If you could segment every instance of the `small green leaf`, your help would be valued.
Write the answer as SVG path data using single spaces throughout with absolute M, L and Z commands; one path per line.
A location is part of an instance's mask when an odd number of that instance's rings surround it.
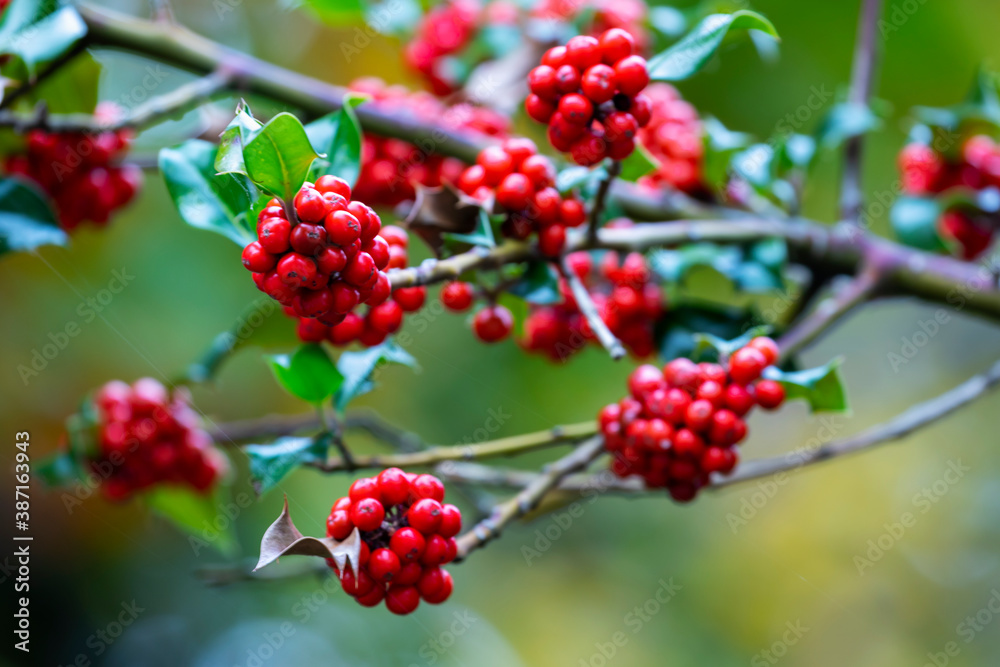
M 48 201 L 37 189 L 35 185 L 10 177 L 0 177 L 0 254 L 12 251 L 32 250 L 43 245 L 65 245 L 68 240 L 67 234 L 60 228 Z
M 172 486 L 157 486 L 144 495 L 144 500 L 151 510 L 169 521 L 182 531 L 191 535 L 193 540 L 200 540 L 208 543 L 224 555 L 233 556 L 238 552 L 238 545 L 233 530 L 233 521 L 220 522 L 219 518 L 230 502 L 227 498 L 228 486 L 220 484 L 212 494 L 203 494 L 186 487 Z M 219 525 L 225 526 L 221 531 Z
M 643 144 L 637 143 L 634 151 L 622 161 L 622 168 L 619 177 L 628 182 L 636 182 L 642 177 L 655 171 L 660 167 L 658 160 L 650 154 Z
M 726 340 L 709 333 L 698 333 L 694 335 L 695 346 L 693 352 L 693 357 L 700 357 L 707 351 L 715 352 L 720 360 L 725 360 L 737 350 L 745 346 L 754 338 L 768 335 L 771 331 L 771 327 L 766 325 L 759 325 L 751 328 L 737 338 Z
M 305 129 L 311 143 L 315 150 L 327 156 L 314 162 L 309 176 L 313 181 L 320 176 L 328 174 L 338 176 L 354 186 L 360 173 L 362 134 L 360 124 L 353 109 L 368 99 L 366 96 L 350 93 L 344 96 L 342 108 L 307 125 Z
M 827 148 L 837 147 L 850 138 L 862 135 L 880 127 L 881 121 L 871 108 L 865 104 L 843 102 L 834 106 L 824 119 L 817 131 L 817 138 L 820 144 Z
M 717 355 L 712 348 L 709 355 L 704 351 L 698 355 L 694 355 L 696 334 L 709 333 L 722 340 L 738 337 L 746 331 L 760 322 L 760 318 L 751 311 L 743 308 L 723 307 L 707 304 L 691 304 L 673 307 L 656 323 L 654 334 L 661 357 L 666 360 L 683 356 L 699 361 L 715 360 Z
M 472 245 L 474 246 L 495 247 L 496 243 L 489 214 L 484 209 L 480 209 L 476 228 L 468 234 L 444 233 L 440 236 L 447 241 Z
M 792 372 L 785 372 L 775 367 L 768 367 L 763 374 L 765 378 L 778 381 L 784 386 L 787 400 L 802 398 L 808 402 L 812 412 L 827 411 L 847 412 L 848 408 L 846 393 L 839 370 L 843 359 L 837 358 L 823 366 L 817 368 Z
M 243 156 L 247 173 L 251 181 L 266 191 L 286 201 L 291 201 L 308 176 L 311 164 L 319 155 L 313 148 L 302 124 L 294 115 L 284 112 L 277 115 L 261 128 L 243 148 Z
M 250 472 L 255 481 L 255 487 L 260 495 L 277 486 L 292 470 L 304 463 L 326 460 L 329 444 L 328 437 L 283 437 L 270 444 L 243 446 L 243 450 L 248 456 Z
M 345 379 L 323 348 L 317 344 L 307 344 L 300 346 L 292 355 L 265 355 L 274 375 L 283 388 L 291 394 L 303 400 L 313 403 L 319 403 L 327 399 L 340 389 Z
M 777 38 L 778 34 L 771 22 L 758 13 L 747 10 L 742 10 L 729 14 L 715 14 L 708 16 L 681 40 L 650 60 L 648 64 L 651 81 L 676 81 L 688 78 L 701 69 L 715 53 L 729 31 L 740 29 L 756 29 Z
M 937 200 L 927 197 L 901 196 L 894 203 L 890 212 L 890 219 L 894 232 L 901 242 L 909 246 L 932 251 L 945 250 L 947 247 L 943 241 L 938 230 L 938 220 L 942 212 L 941 204 Z
M 359 352 L 342 352 L 338 360 L 337 367 L 344 379 L 343 383 L 334 400 L 335 407 L 341 411 L 355 398 L 374 389 L 374 376 L 378 368 L 387 363 L 395 363 L 416 367 L 416 360 L 407 352 L 390 339 L 378 346 Z
M 521 278 L 508 289 L 510 293 L 530 303 L 541 305 L 554 304 L 563 301 L 559 288 L 559 275 L 548 261 L 533 261 Z
M 711 243 L 698 243 L 685 245 L 677 249 L 652 251 L 649 255 L 650 265 L 654 272 L 669 283 L 681 283 L 691 270 L 697 267 L 710 267 L 729 279 L 733 278 L 743 258 L 742 250 L 735 246 L 724 246 Z
M 220 136 L 220 143 L 214 165 L 217 173 L 221 174 L 230 173 L 246 174 L 246 166 L 244 161 L 243 152 L 244 147 L 262 127 L 261 123 L 252 116 L 248 107 L 241 102 L 237 109 L 234 118 Z
M 61 4 L 58 0 L 14 0 L 4 11 L 0 20 L 0 54 L 14 54 L 24 62 L 29 74 L 33 77 L 40 63 L 51 61 L 68 51 L 77 41 L 85 36 L 87 31 L 86 25 L 75 9 Z
M 159 168 L 165 179 L 168 191 L 184 221 L 190 226 L 219 233 L 243 247 L 256 239 L 255 227 L 256 219 L 248 220 L 248 210 L 258 196 L 257 190 L 246 177 L 238 174 L 215 175 L 216 145 L 195 138 L 176 147 L 161 149 L 159 157 Z
M 79 113 L 92 114 L 96 107 L 98 100 L 100 78 L 102 74 L 102 67 L 92 55 L 85 53 L 74 58 L 49 77 L 40 81 L 37 87 L 25 96 L 33 108 L 43 101 L 47 112 L 54 115 Z
M 83 471 L 78 460 L 68 451 L 62 451 L 44 459 L 34 467 L 34 475 L 50 488 L 66 487 L 84 478 Z

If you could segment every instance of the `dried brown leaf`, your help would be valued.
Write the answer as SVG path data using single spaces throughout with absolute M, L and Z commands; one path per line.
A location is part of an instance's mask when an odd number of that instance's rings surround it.
M 281 514 L 262 536 L 261 553 L 254 572 L 283 556 L 290 555 L 307 555 L 333 559 L 339 569 L 343 571 L 346 564 L 350 564 L 356 578 L 358 573 L 361 540 L 359 532 L 356 528 L 345 540 L 339 542 L 329 537 L 319 538 L 303 536 L 293 523 L 289 514 L 286 495 Z
M 429 188 L 418 185 L 416 199 L 405 221 L 406 225 L 417 234 L 439 255 L 443 244 L 442 233 L 469 234 L 477 228 L 481 203 L 465 195 L 449 185 L 433 188 Z M 492 207 L 492 203 L 487 201 L 487 211 Z

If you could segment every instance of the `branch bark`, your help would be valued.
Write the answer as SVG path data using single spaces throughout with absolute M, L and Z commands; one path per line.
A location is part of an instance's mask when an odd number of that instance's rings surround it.
M 626 350 L 620 341 L 611 331 L 600 315 L 586 287 L 569 266 L 564 256 L 560 263 L 561 272 L 571 291 L 578 307 L 594 335 L 609 354 L 613 360 L 619 360 L 626 355 Z

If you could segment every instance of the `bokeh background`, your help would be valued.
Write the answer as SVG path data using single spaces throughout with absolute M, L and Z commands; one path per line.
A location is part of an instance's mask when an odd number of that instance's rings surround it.
M 453 569 L 456 585 L 451 601 L 402 618 L 363 608 L 311 577 L 206 587 L 195 571 L 226 561 L 209 549 L 196 554 L 179 532 L 135 506 L 113 506 L 94 496 L 68 511 L 59 494 L 33 488 L 32 665 L 545 665 L 771 665 L 921 667 L 955 641 L 960 651 L 946 663 L 964 666 L 1000 664 L 1000 616 L 989 609 L 1000 597 L 1000 394 L 994 394 L 897 445 L 793 473 L 783 485 L 737 487 L 680 507 L 659 496 L 645 499 L 599 498 L 567 525 L 550 517 L 511 527 L 500 540 Z M 11 470 L 14 431 L 30 430 L 34 460 L 55 449 L 63 421 L 85 392 L 111 378 L 174 377 L 258 297 L 232 242 L 182 225 L 156 172 L 150 172 L 142 197 L 104 231 L 82 230 L 69 246 L 0 259 L 0 418 L 5 441 L 0 457 Z M 506 415 L 492 438 L 591 418 L 602 404 L 620 397 L 631 362 L 615 364 L 593 348 L 560 367 L 522 353 L 511 341 L 490 348 L 474 341 L 462 317 L 446 314 L 425 318 L 426 330 L 409 329 L 408 345 L 422 369 L 392 368 L 382 373 L 380 389 L 360 401 L 432 443 L 456 443 L 480 438 L 492 410 Z M 867 308 L 804 355 L 810 365 L 840 354 L 854 412 L 833 418 L 812 416 L 799 403 L 752 417 L 745 457 L 767 456 L 859 431 L 952 386 L 998 358 L 1000 329 L 957 312 L 902 365 L 890 361 L 937 308 L 897 300 Z M 758 1 L 751 4 L 774 22 L 783 37 L 780 60 L 764 64 L 746 39 L 726 51 L 707 71 L 679 87 L 687 98 L 731 127 L 766 137 L 818 89 L 832 95 L 798 130 L 811 132 L 848 79 L 859 2 Z M 890 0 L 894 28 L 880 37 L 886 56 L 876 95 L 892 107 L 888 122 L 867 141 L 865 190 L 872 195 L 890 187 L 911 105 L 948 105 L 964 97 L 978 63 L 1000 59 L 1000 4 L 986 0 Z M 348 63 L 340 49 L 355 33 L 323 27 L 305 12 L 261 0 L 173 1 L 177 19 L 206 35 L 270 60 L 340 84 L 366 73 L 406 83 L 393 40 L 375 40 Z M 194 390 L 197 407 L 217 421 L 303 410 L 274 383 L 257 348 L 248 348 L 227 365 L 214 385 Z M 302 470 L 238 516 L 234 525 L 246 558 L 255 559 L 261 533 L 279 512 L 282 490 L 292 497 L 293 516 L 305 534 L 320 534 L 332 500 L 346 493 L 350 479 Z M 149 62 L 106 52 L 102 96 L 114 99 L 141 82 Z M 832 220 L 838 159 L 826 153 L 813 172 L 806 213 Z M 82 329 L 39 375 L 24 381 L 17 369 L 71 321 Z M 194 114 L 140 136 L 139 152 L 180 139 L 198 118 Z M 117 268 L 135 277 L 89 321 L 85 299 L 98 297 Z M 97 638 L 132 604 L 142 610 L 109 647 Z M 522 549 L 538 547 L 539 531 L 558 537 L 529 564 Z M 916 524 L 891 538 L 888 527 L 910 511 Z M 161 85 L 177 86 L 190 76 L 170 70 Z M 652 602 L 666 582 L 676 590 L 667 603 Z M 24 664 L 5 640 L 1 662 Z M 139 15 L 149 10 L 139 1 L 114 6 Z M 953 465 L 966 470 L 953 484 L 942 481 Z M 376 444 L 356 436 L 357 450 L 373 450 Z M 886 230 L 884 214 L 875 210 L 875 230 Z M 1 573 L 5 596 L 13 583 L 7 569 Z M 914 498 L 934 487 L 932 504 Z

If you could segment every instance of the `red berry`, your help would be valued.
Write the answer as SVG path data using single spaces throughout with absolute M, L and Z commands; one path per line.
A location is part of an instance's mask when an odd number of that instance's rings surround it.
M 597 64 L 601 61 L 602 54 L 600 49 L 598 40 L 593 37 L 584 35 L 572 37 L 566 44 L 566 56 L 567 62 L 578 70 L 582 71 Z
M 746 387 L 735 384 L 731 384 L 726 387 L 724 394 L 725 404 L 728 409 L 733 411 L 736 415 L 741 416 L 745 415 L 753 406 L 755 402 L 754 396 Z
M 363 287 L 369 283 L 375 276 L 376 268 L 374 261 L 370 255 L 364 252 L 358 252 L 354 257 L 349 260 L 342 273 L 342 278 L 349 284 L 356 287 Z
M 761 336 L 752 339 L 748 345 L 757 350 L 763 354 L 768 365 L 776 363 L 780 353 L 777 343 L 772 338 Z
M 398 468 L 393 467 L 384 470 L 377 476 L 377 480 L 381 497 L 384 503 L 389 506 L 397 505 L 407 501 L 410 494 L 410 484 L 409 480 L 404 472 Z
M 554 100 L 558 99 L 558 91 L 556 85 L 556 70 L 549 66 L 545 65 L 540 65 L 529 72 L 528 79 L 528 83 L 531 93 L 548 100 Z
M 490 146 L 480 152 L 477 158 L 477 164 L 483 167 L 485 183 L 491 187 L 495 187 L 509 174 L 513 171 L 513 161 L 509 154 L 504 151 L 500 146 Z
M 328 246 L 320 251 L 316 257 L 316 261 L 319 271 L 325 274 L 330 275 L 338 273 L 346 266 L 347 260 L 346 253 L 340 248 Z
M 609 65 L 613 65 L 623 59 L 631 55 L 635 48 L 635 41 L 630 33 L 619 28 L 613 28 L 603 33 L 599 38 L 599 44 L 603 61 Z
M 291 226 L 288 220 L 274 217 L 266 219 L 260 226 L 258 232 L 260 246 L 269 253 L 278 254 L 286 252 L 290 246 L 290 242 Z
M 535 94 L 531 94 L 526 98 L 525 105 L 525 109 L 529 117 L 538 122 L 543 123 L 548 123 L 557 109 L 554 102 L 542 98 Z M 462 187 L 463 191 L 470 195 L 472 191 L 468 190 L 464 187 Z
M 345 570 L 341 575 L 341 584 L 344 591 L 350 595 L 357 597 L 363 597 L 369 594 L 373 589 L 377 588 L 375 580 L 371 577 L 365 569 L 359 570 L 356 578 L 354 572 L 349 568 L 345 568 Z
M 558 111 L 567 122 L 576 125 L 586 125 L 591 121 L 594 111 L 593 103 L 582 95 L 574 93 L 563 96 L 558 103 Z
M 424 305 L 426 298 L 426 288 L 421 286 L 420 287 L 400 288 L 393 292 L 393 300 L 398 303 L 404 312 L 416 312 Z
M 387 548 L 380 548 L 372 552 L 368 560 L 367 569 L 370 575 L 375 581 L 385 583 L 390 582 L 399 573 L 401 566 L 399 557 L 391 550 Z
M 333 175 L 323 175 L 316 180 L 315 189 L 321 194 L 332 192 L 342 197 L 349 202 L 351 198 L 351 190 L 350 186 L 345 180 Z
M 330 242 L 340 246 L 348 246 L 361 237 L 361 225 L 357 217 L 345 210 L 336 210 L 325 217 L 323 224 Z
M 448 309 L 457 312 L 461 312 L 469 308 L 473 301 L 473 291 L 471 286 L 467 283 L 459 281 L 453 281 L 444 286 L 440 294 L 440 298 L 443 305 Z
M 581 88 L 585 96 L 596 105 L 612 100 L 616 92 L 616 76 L 613 68 L 605 64 L 597 64 L 586 70 L 581 79 Z
M 294 251 L 306 256 L 314 256 L 322 249 L 326 247 L 327 237 L 327 233 L 322 226 L 305 223 L 302 223 L 293 228 L 290 234 L 290 243 Z
M 332 208 L 332 204 L 326 199 L 316 190 L 312 188 L 303 187 L 296 195 L 294 199 L 295 210 L 298 217 L 302 222 L 315 223 L 322 221 Z
M 352 504 L 351 511 L 351 520 L 358 529 L 364 531 L 371 531 L 381 526 L 383 520 L 385 516 L 384 508 L 380 501 L 373 498 L 363 498 Z
M 352 503 L 357 503 L 363 499 L 370 498 L 380 500 L 381 496 L 376 478 L 360 478 L 354 481 L 349 490 L 349 497 Z
M 560 206 L 560 218 L 563 225 L 567 227 L 576 227 L 582 225 L 586 220 L 586 211 L 582 202 L 575 199 L 565 199 Z
M 433 475 L 427 474 L 422 474 L 413 478 L 411 482 L 411 490 L 412 494 L 415 499 L 431 499 L 440 503 L 444 500 L 445 490 L 444 486 L 438 478 Z
M 561 225 L 552 225 L 545 228 L 539 232 L 539 251 L 544 255 L 548 257 L 555 257 L 561 254 L 566 242 L 566 235 L 565 228 Z
M 451 574 L 441 568 L 441 584 L 437 592 L 432 592 L 422 593 L 425 601 L 431 604 L 440 604 L 447 600 L 451 594 L 453 589 L 453 582 Z M 429 588 L 434 584 L 426 583 Z
M 747 346 L 736 351 L 729 360 L 730 374 L 734 382 L 744 385 L 749 384 L 758 378 L 763 370 L 768 364 L 766 357 L 756 348 Z
M 419 605 L 420 599 L 419 592 L 415 586 L 409 586 L 391 585 L 386 593 L 385 600 L 386 606 L 393 614 L 404 615 L 414 612 Z
M 284 283 L 292 287 L 300 287 L 309 282 L 316 276 L 316 266 L 311 259 L 297 253 L 288 253 L 278 262 L 277 267 L 278 274 Z
M 366 320 L 375 330 L 389 334 L 396 332 L 401 327 L 403 316 L 403 310 L 396 301 L 387 301 L 369 310 Z
M 382 586 L 374 586 L 368 594 L 362 596 L 358 596 L 355 598 L 358 603 L 366 607 L 373 607 L 378 605 L 385 598 L 385 591 Z
M 510 211 L 520 211 L 526 208 L 534 189 L 531 181 L 526 175 L 519 173 L 511 173 L 505 177 L 498 187 L 496 193 L 496 201 Z
M 635 369 L 628 378 L 628 388 L 633 397 L 639 400 L 643 400 L 647 394 L 649 394 L 658 389 L 666 388 L 663 374 L 657 367 L 646 364 Z
M 435 533 L 440 525 L 441 519 L 441 504 L 436 500 L 429 498 L 423 498 L 415 503 L 407 513 L 407 518 L 411 526 L 426 535 Z
M 785 391 L 782 385 L 778 382 L 764 379 L 758 382 L 755 386 L 755 394 L 757 402 L 762 408 L 769 410 L 775 409 L 781 405 L 785 398 Z
M 630 97 L 634 97 L 644 89 L 649 84 L 649 76 L 645 59 L 640 56 L 633 55 L 625 58 L 615 64 L 614 68 L 619 91 Z
M 487 343 L 497 342 L 504 339 L 510 334 L 513 324 L 513 319 L 509 310 L 502 305 L 494 305 L 484 308 L 476 313 L 473 319 L 473 331 L 480 340 Z
M 423 553 L 425 548 L 425 539 L 420 532 L 410 527 L 398 529 L 390 539 L 390 547 L 396 554 L 402 562 L 415 562 L 419 560 Z
M 353 530 L 354 526 L 351 520 L 348 510 L 336 510 L 330 514 L 327 520 L 327 534 L 334 539 L 339 541 L 347 538 Z
M 712 403 L 706 400 L 696 400 L 689 405 L 685 415 L 685 422 L 688 427 L 695 431 L 704 431 L 709 428 L 715 408 Z
M 246 246 L 242 254 L 242 260 L 244 265 L 247 269 L 256 273 L 265 273 L 273 269 L 278 263 L 278 257 L 265 251 L 259 242 L 255 241 Z
M 554 166 L 549 158 L 543 155 L 533 155 L 526 158 L 522 163 L 520 169 L 521 173 L 528 177 L 535 189 L 544 188 L 551 185 L 555 182 L 555 170 Z
M 441 512 L 441 522 L 438 529 L 438 533 L 445 538 L 453 537 L 459 533 L 461 529 L 461 515 L 460 511 L 455 505 L 449 504 L 443 504 Z

